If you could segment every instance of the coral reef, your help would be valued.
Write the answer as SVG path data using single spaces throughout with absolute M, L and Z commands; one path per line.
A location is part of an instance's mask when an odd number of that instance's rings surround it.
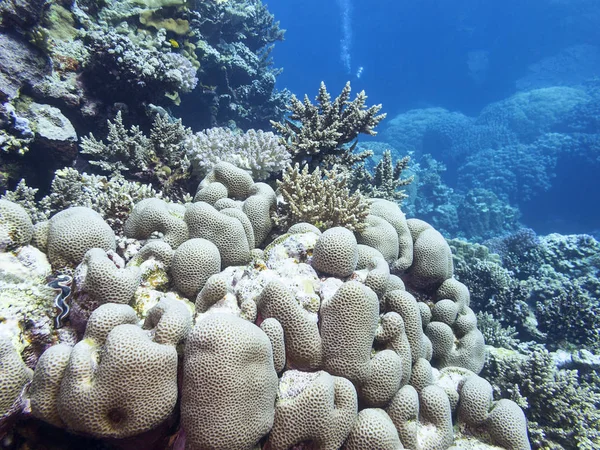
M 50 193 L 39 200 L 35 198 L 38 189 L 28 187 L 25 180 L 21 180 L 14 191 L 7 191 L 3 198 L 21 205 L 27 210 L 34 223 L 43 222 L 56 213 L 72 206 L 81 206 L 89 208 L 101 214 L 106 221 L 116 233 L 120 233 L 135 204 L 146 198 L 161 198 L 163 193 L 155 191 L 150 185 L 144 185 L 134 181 L 128 181 L 121 177 L 106 177 L 81 173 L 71 167 L 55 171 L 55 176 L 52 182 Z
M 551 349 L 579 346 L 597 350 L 599 343 L 597 332 L 598 326 L 598 300 L 600 293 L 598 278 L 600 264 L 597 257 L 599 245 L 591 236 L 583 235 L 562 236 L 556 234 L 540 237 L 530 230 L 524 230 L 503 238 L 490 241 L 489 246 L 500 255 L 491 255 L 486 247 L 481 247 L 481 251 L 475 252 L 468 250 L 469 244 L 455 240 L 450 242 L 457 252 L 457 277 L 471 288 L 474 307 L 477 311 L 488 312 L 505 326 L 514 326 L 522 339 L 534 339 L 547 345 Z
M 232 121 L 240 128 L 246 130 L 252 128 L 267 129 L 271 120 L 282 120 L 290 95 L 289 91 L 275 89 L 275 81 L 281 70 L 274 67 L 270 55 L 275 42 L 283 40 L 285 32 L 260 0 L 195 1 L 189 2 L 189 18 L 192 36 L 190 48 L 201 63 L 198 72 L 199 86 L 190 97 L 194 103 L 191 118 L 186 122 L 198 129 L 225 125 Z
M 495 386 L 494 393 L 496 397 L 510 397 L 523 408 L 528 418 L 532 442 L 536 448 L 594 448 L 600 445 L 600 417 L 599 413 L 600 393 L 597 385 L 587 383 L 583 375 L 586 371 L 556 367 L 552 354 L 540 349 L 523 353 L 500 349 L 491 352 L 490 360 L 484 371 L 484 376 Z
M 468 288 L 454 278 L 449 245 L 428 223 L 414 219 L 406 220 L 397 204 L 384 199 L 371 199 L 372 214 L 367 216 L 368 201 L 359 196 L 365 228 L 320 223 L 324 232 L 298 218 L 290 218 L 287 233 L 273 239 L 271 216 L 277 198 L 273 189 L 228 162 L 218 162 L 199 185 L 195 201 L 187 205 L 147 197 L 136 204 L 122 228 L 127 238 L 117 236 L 97 212 L 85 207 L 71 207 L 53 215 L 47 222 L 27 223 L 34 244 L 47 253 L 55 270 L 75 270 L 70 312 L 62 329 L 41 328 L 35 336 L 35 350 L 24 358 L 35 370 L 27 393 L 33 416 L 57 427 L 102 439 L 129 438 L 166 448 L 255 448 L 288 448 L 308 441 L 325 448 L 411 445 L 421 441 L 423 448 L 449 448 L 455 441 L 453 416 L 461 430 L 460 439 L 508 448 L 529 448 L 522 410 L 511 400 L 492 401 L 486 390 L 467 388 L 485 382 L 477 376 L 484 363 L 484 342 L 471 309 Z M 23 222 L 25 208 L 5 200 L 7 230 Z M 7 259 L 29 250 L 28 239 L 15 239 Z M 43 289 L 50 264 L 28 284 L 30 290 Z M 2 326 L 16 344 L 23 339 L 18 327 Z M 53 317 L 52 303 L 38 303 L 46 318 Z M 296 167 L 287 169 L 312 180 L 313 175 Z M 3 420 L 20 420 L 18 407 Z M 173 428 L 179 404 L 182 428 Z M 17 321 L 23 311 L 14 307 L 8 310 Z M 301 188 L 293 183 L 286 190 L 291 195 Z M 21 268 L 9 266 L 8 279 Z M 195 305 L 176 294 L 175 290 L 193 300 Z M 15 427 L 18 439 L 28 439 Z

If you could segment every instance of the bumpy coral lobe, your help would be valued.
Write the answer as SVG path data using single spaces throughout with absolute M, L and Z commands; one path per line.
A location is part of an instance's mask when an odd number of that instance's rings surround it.
M 196 325 L 188 338 L 185 349 L 184 376 L 182 395 L 182 422 L 186 431 L 187 449 L 191 450 L 208 448 L 225 450 L 232 449 L 252 449 L 260 438 L 268 433 L 273 424 L 275 412 L 274 406 L 278 380 L 273 361 L 273 354 L 271 344 L 266 334 L 252 323 L 231 315 L 215 313 L 207 316 Z
M 57 268 L 68 267 L 74 267 L 82 261 L 86 252 L 93 248 L 99 248 L 106 251 L 110 250 L 114 251 L 116 246 L 114 233 L 110 227 L 97 212 L 85 207 L 72 207 L 54 215 L 50 220 L 47 230 L 47 249 L 48 257 L 53 267 Z
M 33 232 L 33 225 L 30 217 L 24 208 L 17 204 L 0 198 L 0 250 L 5 249 L 13 249 L 21 246 L 28 245 L 32 238 Z

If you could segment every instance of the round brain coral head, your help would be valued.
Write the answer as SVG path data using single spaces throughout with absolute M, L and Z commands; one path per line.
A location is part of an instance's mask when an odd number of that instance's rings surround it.
M 137 203 L 126 222 L 124 228 L 124 234 L 128 237 L 138 239 L 149 239 L 153 233 L 160 232 L 163 236 L 163 240 L 175 249 L 188 239 L 188 233 L 187 226 L 183 220 L 185 209 L 182 205 L 167 203 L 163 200 L 156 198 L 148 198 Z
M 126 304 L 130 302 L 133 297 L 135 292 L 141 281 L 141 273 L 139 267 L 133 267 L 119 268 L 115 261 L 121 259 L 112 251 L 107 252 L 99 248 L 89 249 L 85 255 L 82 262 L 77 268 L 75 275 L 75 279 L 78 285 L 78 289 L 85 291 L 91 298 L 99 304 L 108 303 L 115 303 Z
M 189 238 L 202 238 L 210 241 L 215 244 L 219 251 L 223 267 L 241 265 L 247 264 L 251 258 L 250 252 L 251 250 L 247 232 L 240 220 L 217 210 L 206 202 L 197 202 L 187 205 L 185 216 L 185 221 L 189 229 Z
M 33 233 L 33 225 L 30 216 L 23 207 L 16 203 L 11 202 L 7 200 L 0 199 L 0 251 L 12 250 L 30 243 Z
M 318 239 L 313 252 L 312 265 L 315 269 L 326 274 L 341 278 L 345 278 L 351 275 L 356 268 L 358 260 L 358 251 L 356 238 L 352 232 L 345 228 L 341 227 L 334 227 L 325 231 Z
M 26 384 L 30 381 L 32 374 L 30 369 L 26 367 L 17 351 L 14 347 L 10 339 L 4 336 L 0 336 L 0 400 L 0 426 L 5 416 L 16 409 L 18 400 Z
M 407 282 L 417 289 L 428 292 L 437 290 L 443 282 L 453 276 L 453 264 L 451 251 L 449 246 L 443 236 L 429 225 L 425 224 L 427 227 L 414 233 L 415 229 L 410 227 L 414 242 L 413 265 L 407 270 Z
M 404 448 L 401 443 L 396 429 L 390 418 L 384 410 L 369 408 L 360 411 L 348 438 L 345 443 L 345 450 L 365 450 L 369 449 L 388 450 L 398 450 Z
M 87 251 L 93 248 L 98 248 L 107 251 L 116 249 L 115 235 L 113 231 L 97 212 L 85 207 L 71 207 L 54 215 L 49 221 L 47 232 L 47 243 L 48 257 L 53 267 L 57 269 L 65 267 L 75 267 L 82 261 Z
M 218 248 L 209 240 L 198 238 L 187 240 L 176 249 L 173 257 L 170 272 L 176 289 L 185 296 L 191 299 L 196 297 L 205 284 L 209 277 L 220 272 L 221 268 L 221 258 Z

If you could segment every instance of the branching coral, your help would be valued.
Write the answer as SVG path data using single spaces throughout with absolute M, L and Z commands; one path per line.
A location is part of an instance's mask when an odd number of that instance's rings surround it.
M 537 448 L 597 448 L 600 444 L 600 392 L 580 381 L 578 372 L 574 370 L 557 370 L 550 354 L 544 350 L 538 350 L 525 355 L 514 352 L 493 352 L 482 376 L 488 379 L 495 387 L 497 397 L 511 398 L 523 407 L 529 420 L 529 426 L 533 442 Z
M 251 174 L 253 178 L 258 181 L 265 180 L 273 173 L 281 172 L 290 161 L 290 157 L 284 146 L 280 145 L 278 139 L 273 133 L 269 132 L 250 130 L 245 133 L 234 132 L 226 128 L 211 128 L 195 134 L 189 137 L 186 144 L 193 168 L 202 174 L 206 174 L 211 169 L 220 161 L 229 162 Z
M 113 175 L 120 175 L 123 171 L 140 181 L 149 182 L 169 195 L 181 198 L 185 193 L 184 185 L 190 177 L 190 165 L 185 148 L 185 139 L 191 135 L 191 130 L 183 126 L 180 120 L 172 121 L 166 116 L 157 115 L 154 121 L 149 138 L 142 133 L 138 126 L 132 126 L 128 131 L 124 126 L 120 110 L 116 116 L 114 122 L 108 121 L 109 130 L 106 143 L 99 141 L 92 135 L 82 138 L 81 145 L 81 153 L 89 155 L 98 159 L 91 159 L 90 163 Z
M 151 186 L 127 181 L 121 177 L 114 177 L 108 178 L 103 176 L 82 174 L 70 167 L 57 171 L 52 182 L 50 194 L 42 198 L 38 203 L 35 199 L 37 190 L 27 186 L 26 182 L 22 179 L 14 191 L 7 192 L 3 198 L 18 203 L 28 211 L 34 223 L 46 220 L 56 213 L 72 206 L 82 206 L 90 208 L 101 214 L 114 231 L 121 232 L 125 221 L 129 216 L 135 203 L 146 198 L 162 197 L 162 193 L 155 191 Z
M 367 97 L 364 90 L 357 94 L 354 100 L 350 101 L 351 87 L 348 81 L 339 96 L 332 103 L 331 96 L 327 91 L 325 84 L 322 82 L 316 99 L 317 104 L 313 105 L 307 95 L 302 102 L 293 95 L 289 107 L 291 112 L 290 119 L 283 122 L 271 122 L 273 127 L 282 135 L 281 143 L 286 146 L 295 161 L 311 161 L 311 165 L 317 165 L 327 154 L 340 154 L 345 150 L 343 146 L 354 141 L 360 133 L 375 135 L 374 127 L 385 118 L 387 114 L 378 114 L 381 109 L 381 105 L 376 105 L 369 107 L 365 105 Z
M 373 198 L 381 198 L 393 201 L 401 201 L 409 196 L 401 188 L 407 186 L 414 180 L 414 175 L 407 178 L 401 178 L 402 174 L 407 168 L 410 161 L 410 157 L 406 156 L 396 161 L 394 166 L 390 150 L 386 150 L 374 170 L 374 174 L 369 173 L 364 166 L 364 164 L 360 165 L 357 171 L 350 172 L 352 177 L 350 184 L 356 187 L 362 193 Z
M 358 192 L 351 194 L 347 186 L 347 178 L 336 171 L 322 171 L 317 167 L 313 172 L 309 172 L 308 166 L 304 166 L 302 171 L 297 163 L 293 166 L 289 165 L 284 172 L 282 181 L 278 181 L 278 187 L 283 199 L 277 214 L 273 218 L 276 223 L 286 229 L 293 224 L 301 222 L 307 222 L 316 226 L 322 230 L 337 226 L 343 226 L 352 231 L 360 231 L 366 228 L 366 219 L 369 212 L 369 206 L 364 197 Z

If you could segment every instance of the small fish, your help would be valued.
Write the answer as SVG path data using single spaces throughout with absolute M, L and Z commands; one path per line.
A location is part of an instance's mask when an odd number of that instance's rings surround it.
M 174 49 L 175 48 L 179 48 L 180 46 L 178 42 L 174 39 L 169 39 L 168 41 Z
M 54 319 L 54 326 L 56 330 L 63 327 L 64 323 L 70 312 L 70 307 L 65 301 L 70 297 L 71 291 L 72 277 L 68 275 L 60 275 L 48 283 L 47 286 L 55 290 L 59 291 L 54 301 L 54 306 L 58 309 L 59 313 Z

